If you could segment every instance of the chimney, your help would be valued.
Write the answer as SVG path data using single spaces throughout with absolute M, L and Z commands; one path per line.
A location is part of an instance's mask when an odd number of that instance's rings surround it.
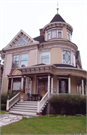
M 40 35 L 44 35 L 43 28 L 38 30 L 40 30 Z

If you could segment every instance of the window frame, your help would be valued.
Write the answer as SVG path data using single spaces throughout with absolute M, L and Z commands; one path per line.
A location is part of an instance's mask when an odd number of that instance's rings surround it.
M 57 29 L 52 29 L 51 32 L 51 39 L 56 38 L 57 38 Z M 56 31 L 56 37 L 52 37 L 52 31 Z
M 28 62 L 28 53 L 24 53 L 20 54 L 20 65 L 22 68 L 21 62 L 26 61 L 27 61 L 27 64 L 23 67 L 27 66 Z M 24 54 L 27 54 L 27 60 L 21 60 L 21 56 Z
M 62 54 L 62 64 L 72 65 L 71 62 L 72 62 L 71 59 L 71 51 L 69 50 L 63 49 Z M 70 63 L 64 63 L 63 60 L 64 60 L 63 57 L 63 51 L 70 52 Z
M 18 68 L 19 66 L 19 64 L 20 54 L 14 54 L 12 57 L 12 68 Z M 16 56 L 19 55 L 19 58 L 17 62 L 18 62 L 18 66 L 17 67 L 13 67 L 13 57 Z
M 41 51 L 41 53 L 44 52 L 49 52 L 49 63 L 44 63 L 42 64 L 48 64 L 46 65 L 50 64 L 50 51 L 48 50 L 44 50 L 46 51 Z M 42 63 L 41 60 L 42 60 L 41 55 L 40 56 L 40 63 Z

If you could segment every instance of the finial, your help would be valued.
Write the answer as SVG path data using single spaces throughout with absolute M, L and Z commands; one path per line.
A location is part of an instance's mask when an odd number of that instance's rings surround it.
M 58 5 L 58 1 L 57 4 L 57 15 L 58 13 L 58 9 L 59 11 Z

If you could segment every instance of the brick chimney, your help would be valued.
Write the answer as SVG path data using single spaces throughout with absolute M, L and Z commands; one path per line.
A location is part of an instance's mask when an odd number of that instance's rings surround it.
M 38 30 L 40 30 L 40 35 L 44 35 L 43 30 L 43 28 Z

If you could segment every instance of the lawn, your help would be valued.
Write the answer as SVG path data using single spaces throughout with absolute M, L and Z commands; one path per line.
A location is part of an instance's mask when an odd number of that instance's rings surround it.
M 62 116 L 54 117 L 50 116 L 52 117 L 46 116 L 41 116 L 37 117 L 29 118 L 23 117 L 23 119 L 18 122 L 16 122 L 6 126 L 3 126 L 1 129 L 1 134 L 71 134 L 78 133 L 78 134 L 82 133 L 82 134 L 86 133 L 86 119 L 85 115 L 84 117 L 78 117 L 72 116 L 66 117 Z

